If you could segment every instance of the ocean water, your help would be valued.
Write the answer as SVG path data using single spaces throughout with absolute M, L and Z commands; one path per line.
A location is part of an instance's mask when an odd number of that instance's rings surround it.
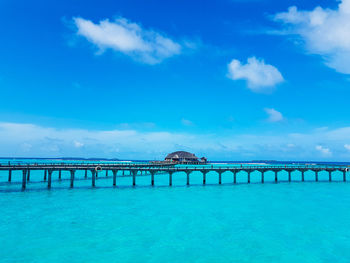
M 12 174 L 15 182 L 9 186 L 6 182 L 6 173 L 0 173 L 0 262 L 177 262 L 309 262 L 350 262 L 350 183 L 343 183 L 340 172 L 334 174 L 334 182 L 328 183 L 328 173 L 320 173 L 320 183 L 312 182 L 314 178 L 311 172 L 304 178 L 310 182 L 301 183 L 298 173 L 293 174 L 293 182 L 267 183 L 273 180 L 273 175 L 266 174 L 266 183 L 245 184 L 246 175 L 242 173 L 238 178 L 239 184 L 233 186 L 231 173 L 223 173 L 223 185 L 217 185 L 218 176 L 214 173 L 207 175 L 208 185 L 201 185 L 201 174 L 191 176 L 191 187 L 185 187 L 186 175 L 179 173 L 173 175 L 173 187 L 167 187 L 168 176 L 163 174 L 155 176 L 156 187 L 149 187 L 150 176 L 137 177 L 137 188 L 130 187 L 132 177 L 118 178 L 116 188 L 111 187 L 112 181 L 111 177 L 100 176 L 95 189 L 90 188 L 90 180 L 83 180 L 83 173 L 77 175 L 78 180 L 74 189 L 69 189 L 69 175 L 64 173 L 62 182 L 53 181 L 52 190 L 46 190 L 40 174 L 31 174 L 32 182 L 28 184 L 28 191 L 19 191 L 20 172 Z M 252 182 L 260 182 L 259 174 L 252 173 Z M 281 173 L 280 180 L 286 180 L 286 174 Z

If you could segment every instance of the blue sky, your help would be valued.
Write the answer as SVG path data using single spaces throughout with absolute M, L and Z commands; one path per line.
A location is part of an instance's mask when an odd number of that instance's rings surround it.
M 0 5 L 1 34 L 0 51 L 0 156 L 23 156 L 54 157 L 67 156 L 148 159 L 158 159 L 175 150 L 188 150 L 212 160 L 243 160 L 266 159 L 289 160 L 350 160 L 349 83 L 350 75 L 350 0 L 328 1 L 225 0 L 217 1 L 111 1 L 107 0 L 91 1 L 82 0 L 62 1 L 25 1 L 1 0 Z

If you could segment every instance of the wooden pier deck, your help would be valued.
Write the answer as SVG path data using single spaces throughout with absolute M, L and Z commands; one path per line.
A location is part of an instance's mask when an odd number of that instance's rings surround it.
M 31 171 L 43 171 L 43 179 L 47 184 L 47 188 L 51 188 L 53 180 L 53 174 L 55 171 L 57 175 L 57 180 L 61 180 L 62 171 L 68 171 L 70 174 L 70 187 L 74 188 L 75 175 L 76 171 L 81 170 L 85 171 L 84 179 L 91 179 L 91 186 L 95 188 L 98 174 L 104 172 L 106 176 L 112 171 L 113 177 L 113 186 L 116 186 L 117 177 L 132 176 L 132 185 L 136 187 L 136 177 L 143 175 L 150 175 L 150 185 L 154 187 L 154 175 L 161 173 L 169 176 L 169 186 L 172 186 L 173 176 L 174 173 L 182 172 L 186 174 L 186 185 L 190 185 L 190 176 L 192 172 L 198 172 L 202 173 L 203 179 L 203 184 L 206 184 L 206 176 L 208 172 L 216 172 L 218 175 L 218 184 L 222 184 L 222 173 L 229 172 L 233 175 L 232 183 L 237 184 L 237 175 L 242 172 L 247 174 L 247 183 L 251 183 L 251 172 L 258 171 L 261 175 L 261 183 L 265 182 L 265 172 L 272 171 L 274 174 L 274 182 L 278 183 L 278 173 L 284 171 L 288 173 L 288 181 L 291 182 L 293 172 L 298 171 L 301 173 L 301 182 L 305 181 L 304 173 L 307 171 L 314 171 L 315 181 L 319 182 L 319 173 L 325 171 L 329 173 L 328 181 L 332 181 L 332 173 L 339 170 L 342 174 L 344 183 L 346 180 L 346 174 L 349 168 L 345 166 L 312 166 L 308 165 L 262 166 L 225 166 L 221 167 L 209 165 L 203 166 L 177 166 L 173 164 L 164 163 L 160 164 L 151 163 L 137 164 L 120 164 L 98 163 L 49 163 L 17 164 L 9 164 L 0 164 L 0 171 L 8 171 L 8 182 L 12 183 L 12 171 L 22 171 L 21 182 L 22 186 L 22 190 L 25 190 L 30 179 Z M 117 176 L 118 173 L 123 175 Z

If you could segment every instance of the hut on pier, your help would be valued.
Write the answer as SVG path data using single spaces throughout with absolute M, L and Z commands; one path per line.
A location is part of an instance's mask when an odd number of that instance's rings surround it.
M 183 151 L 177 151 L 167 155 L 165 158 L 165 162 L 181 164 L 205 164 L 207 163 L 207 159 L 204 157 L 203 156 L 200 160 L 195 154 L 189 152 Z

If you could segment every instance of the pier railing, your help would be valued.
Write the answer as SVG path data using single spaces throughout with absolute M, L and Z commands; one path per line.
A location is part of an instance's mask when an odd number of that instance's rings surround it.
M 210 172 L 216 172 L 219 178 L 218 183 L 222 183 L 222 174 L 226 172 L 232 173 L 233 177 L 233 183 L 236 184 L 237 180 L 236 178 L 238 174 L 243 172 L 247 174 L 247 183 L 250 183 L 251 173 L 255 171 L 260 172 L 261 176 L 261 183 L 264 183 L 264 173 L 270 171 L 275 174 L 274 182 L 278 183 L 278 173 L 284 171 L 288 173 L 288 181 L 292 182 L 292 174 L 296 171 L 301 172 L 301 181 L 304 182 L 304 173 L 307 171 L 313 171 L 315 176 L 315 181 L 318 182 L 318 173 L 324 171 L 329 173 L 329 181 L 332 181 L 332 173 L 336 171 L 343 173 L 343 181 L 346 182 L 346 176 L 349 166 L 325 165 L 320 166 L 316 165 L 234 165 L 230 166 L 204 165 L 200 166 L 188 165 L 188 166 L 165 163 L 83 163 L 10 163 L 0 163 L 0 171 L 8 171 L 8 183 L 12 182 L 12 171 L 22 171 L 22 189 L 24 190 L 30 181 L 30 175 L 33 170 L 37 171 L 41 169 L 44 173 L 43 181 L 47 181 L 48 188 L 51 188 L 52 182 L 52 176 L 54 172 L 58 172 L 58 180 L 62 179 L 62 171 L 68 171 L 70 174 L 70 187 L 74 187 L 75 175 L 76 171 L 81 170 L 85 171 L 85 179 L 91 178 L 91 186 L 95 187 L 98 174 L 105 170 L 106 177 L 111 171 L 113 175 L 113 186 L 116 186 L 116 178 L 123 176 L 132 176 L 132 185 L 136 186 L 136 177 L 142 175 L 146 175 L 151 177 L 151 185 L 154 186 L 154 175 L 160 173 L 169 175 L 169 186 L 172 186 L 172 177 L 174 173 L 183 172 L 187 175 L 186 185 L 190 185 L 190 175 L 193 171 L 202 173 L 203 179 L 203 184 L 206 184 L 206 175 Z

